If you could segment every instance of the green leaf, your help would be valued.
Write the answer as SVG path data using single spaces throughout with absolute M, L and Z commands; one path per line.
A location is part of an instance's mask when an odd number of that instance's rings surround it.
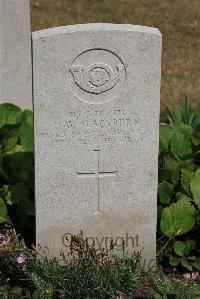
M 197 146 L 200 145 L 200 138 L 196 137 L 197 136 L 192 136 L 192 143 Z
M 12 193 L 9 189 L 9 187 L 7 187 L 5 191 L 6 192 L 5 196 L 5 200 L 8 205 L 14 205 L 16 203 L 15 199 L 12 195 Z
M 34 118 L 33 117 L 33 112 L 30 110 L 24 110 L 23 113 L 23 120 L 25 120 L 30 117 Z
M 181 242 L 179 241 L 175 241 L 174 246 L 174 250 L 176 254 L 182 257 L 183 256 L 184 256 L 185 249 L 185 245 Z
M 189 255 L 192 250 L 196 248 L 196 243 L 192 240 L 187 240 L 185 244 L 185 254 L 186 256 Z
M 160 140 L 159 138 L 160 144 L 160 152 L 164 151 L 168 149 L 170 140 L 171 138 L 172 132 L 170 128 L 162 127 L 160 129 Z
M 194 201 L 198 207 L 199 209 L 200 207 L 200 174 L 196 175 L 191 179 L 190 185 L 190 189 L 192 193 L 194 200 Z
M 181 179 L 181 183 L 184 189 L 187 193 L 189 196 L 190 194 L 190 184 L 191 180 L 194 175 L 194 174 L 189 171 L 189 170 L 184 169 L 182 170 Z
M 176 199 L 178 200 L 185 199 L 189 201 L 193 201 L 193 198 L 190 197 L 180 192 L 177 192 L 176 195 Z
M 191 112 L 191 115 L 190 113 L 188 124 L 192 126 L 193 128 L 194 122 L 196 117 L 195 112 Z
M 164 208 L 164 209 L 161 216 L 161 220 L 160 224 L 161 230 L 166 236 L 170 237 L 174 235 L 181 235 L 191 230 L 193 227 L 195 223 L 195 209 L 188 200 L 184 199 L 182 199 L 175 203 L 173 203 L 168 207 Z
M 193 114 L 192 112 L 192 108 L 190 103 L 187 97 L 185 96 L 183 100 L 181 115 L 182 115 L 182 119 L 185 124 L 190 124 L 195 116 L 194 112 Z
M 4 125 L 4 126 L 0 128 L 0 140 L 3 140 L 11 138 L 17 137 L 19 136 L 20 126 L 22 124 L 17 124 L 11 125 L 8 124 Z
M 190 261 L 194 261 L 196 258 L 196 256 L 189 256 L 186 258 Z
M 7 219 L 8 214 L 7 207 L 3 199 L 3 198 L 0 197 L 0 223 L 2 223 L 6 221 Z
M 187 260 L 186 258 L 182 258 L 181 261 L 182 266 L 186 268 L 190 271 L 193 271 L 192 265 L 190 265 L 190 264 Z
M 200 257 L 199 257 L 195 259 L 194 263 L 194 267 L 198 270 L 200 270 Z
M 200 166 L 195 172 L 195 176 L 196 176 L 200 175 Z
M 20 139 L 22 147 L 24 150 L 25 151 L 32 152 L 33 150 L 33 120 L 32 115 L 28 117 L 22 124 L 20 132 Z
M 173 193 L 174 185 L 167 182 L 164 182 L 159 185 L 159 198 L 161 203 L 164 204 L 169 204 L 171 200 L 172 195 Z
M 180 166 L 177 162 L 177 164 L 173 169 L 172 173 L 171 174 L 171 180 L 174 185 L 177 185 L 179 181 L 180 173 Z
M 171 123 L 173 123 L 177 124 L 181 123 L 182 119 L 180 110 L 178 106 L 176 105 L 175 105 L 170 108 L 167 116 Z
M 178 266 L 179 262 L 180 262 L 180 258 L 172 256 L 170 256 L 169 259 L 169 264 L 174 267 Z
M 193 122 L 193 127 L 196 128 L 199 126 L 200 122 L 200 103 L 196 108 L 194 112 L 195 112 L 196 117 L 194 121 Z
M 165 161 L 164 163 L 166 170 L 168 170 L 170 172 L 170 176 L 171 182 L 175 185 L 177 185 L 179 182 L 180 174 L 180 170 L 184 168 L 185 169 L 189 169 L 191 166 L 191 161 L 189 160 L 182 161 L 178 161 L 170 155 L 168 154 L 169 155 L 165 155 L 164 160 Z M 166 180 L 169 178 L 165 179 Z M 159 179 L 160 181 L 160 178 Z
M 7 140 L 6 141 L 4 144 L 4 150 L 6 151 L 10 151 L 16 146 L 18 139 L 17 137 L 13 137 L 15 138 L 11 138 Z
M 192 127 L 188 126 L 190 125 L 185 125 L 182 123 L 178 124 L 180 125 L 173 125 L 173 133 L 171 139 L 171 149 L 175 157 L 184 157 L 192 153 L 191 142 L 191 137 L 193 132 Z
M 0 104 L 0 128 L 7 124 L 16 124 L 21 123 L 23 114 L 20 108 L 12 104 L 6 103 L 4 104 Z
M 171 170 L 171 171 L 176 167 L 178 162 L 177 161 L 172 155 L 173 154 L 165 154 L 165 159 L 164 157 L 165 164 L 165 168 Z

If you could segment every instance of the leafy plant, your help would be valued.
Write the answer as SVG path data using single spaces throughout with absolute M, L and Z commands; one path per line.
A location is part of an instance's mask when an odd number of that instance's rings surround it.
M 185 268 L 190 271 L 200 270 L 200 255 L 198 235 L 200 231 L 199 223 L 200 201 L 200 104 L 197 108 L 192 108 L 187 98 L 184 98 L 182 110 L 175 106 L 170 110 L 168 115 L 170 122 L 169 126 L 160 128 L 159 175 L 158 204 L 158 247 L 162 248 L 167 241 L 167 246 L 164 246 L 164 251 L 161 250 L 162 254 L 160 258 L 164 266 L 171 265 L 171 267 L 176 267 L 180 270 Z
M 158 299 L 166 299 L 171 298 L 180 299 L 185 298 L 190 299 L 194 299 L 200 298 L 200 285 L 197 283 L 192 283 L 189 281 L 179 276 L 175 277 L 176 276 L 168 276 L 160 274 L 159 276 L 157 273 L 150 277 L 150 282 L 151 286 L 150 290 L 153 297 L 153 298 Z
M 34 228 L 34 196 L 33 165 L 33 115 L 31 111 L 27 110 L 23 111 L 18 107 L 12 104 L 0 104 L 0 222 L 1 228 L 8 226 L 14 227 L 26 236 L 30 235 L 30 231 Z
M 62 254 L 62 261 L 51 257 L 46 250 L 38 248 L 38 251 L 29 249 L 25 246 L 23 240 L 19 240 L 15 232 L 11 230 L 7 236 L 1 236 L 0 243 L 0 285 L 5 294 L 12 291 L 17 291 L 22 295 L 16 298 L 21 298 L 26 293 L 35 298 L 43 298 L 47 299 L 58 298 L 68 298 L 72 299 L 83 298 L 93 299 L 94 298 L 115 298 L 118 296 L 132 295 L 136 294 L 140 284 L 141 276 L 141 271 L 139 263 L 139 256 L 135 257 L 134 256 L 121 258 L 114 255 L 112 251 L 103 250 L 98 250 L 88 244 L 87 239 L 81 234 L 77 236 L 72 236 L 70 243 L 71 252 Z
M 197 280 L 193 281 L 180 276 L 166 275 L 161 271 L 144 273 L 141 269 L 140 264 L 140 256 L 118 257 L 113 252 L 113 247 L 109 250 L 104 249 L 100 250 L 88 245 L 87 238 L 81 233 L 77 236 L 72 236 L 70 243 L 70 252 L 62 253 L 61 256 L 62 260 L 51 257 L 46 249 L 38 248 L 31 249 L 26 246 L 23 240 L 19 238 L 13 229 L 6 235 L 0 235 L 0 298 L 13 299 L 62 299 L 75 299 L 79 298 L 88 299 L 122 299 L 145 298 L 159 299 L 168 298 L 190 298 L 192 299 L 200 297 L 200 285 Z

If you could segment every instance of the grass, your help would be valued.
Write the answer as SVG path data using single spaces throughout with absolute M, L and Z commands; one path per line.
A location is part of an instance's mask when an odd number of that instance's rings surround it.
M 199 33 L 200 23 L 200 0 L 103 0 L 31 0 L 31 9 L 32 29 L 33 31 L 45 28 L 71 24 L 95 22 L 127 23 L 158 27 L 163 35 L 162 72 L 161 105 L 161 111 L 164 111 L 166 107 L 174 103 L 179 103 L 184 95 L 188 96 L 193 104 L 200 102 L 199 94 L 200 78 L 200 50 L 200 37 Z

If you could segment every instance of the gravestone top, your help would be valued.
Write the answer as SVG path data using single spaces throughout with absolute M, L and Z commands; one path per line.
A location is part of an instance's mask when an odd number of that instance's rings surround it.
M 115 31 L 129 31 L 142 33 L 146 33 L 157 34 L 161 36 L 159 29 L 152 27 L 143 26 L 139 25 L 123 24 L 101 23 L 90 23 L 88 24 L 82 24 L 63 26 L 50 28 L 37 31 L 33 32 L 32 34 L 34 39 L 38 38 L 47 37 L 50 35 L 55 35 L 65 33 L 87 31 L 95 30 L 95 31 L 99 30 L 104 31 L 110 30 Z
M 53 254 L 58 255 L 59 251 L 67 248 L 65 236 L 82 231 L 99 247 L 107 247 L 107 240 L 112 238 L 120 252 L 124 243 L 128 252 L 137 251 L 144 248 L 143 255 L 145 260 L 150 261 L 155 258 L 156 250 L 157 165 L 159 132 L 160 74 L 161 52 L 161 35 L 157 29 L 131 25 L 99 24 L 85 24 L 50 29 L 33 33 L 33 74 L 35 122 L 35 158 L 36 216 L 37 242 L 48 247 Z
M 12 103 L 24 109 L 32 109 L 32 69 L 31 46 L 30 12 L 30 5 L 29 0 L 0 0 L 0 23 L 1 55 L 0 78 L 1 83 L 0 98 L 0 103 Z

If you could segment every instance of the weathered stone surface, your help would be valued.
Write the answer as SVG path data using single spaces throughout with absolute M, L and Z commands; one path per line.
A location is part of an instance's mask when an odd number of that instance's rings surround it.
M 1 75 L 0 80 L 0 103 L 6 102 L 15 104 L 26 109 L 32 109 L 32 74 L 31 51 L 30 13 L 29 0 L 0 0 L 0 56 L 1 54 L 0 71 Z
M 107 247 L 111 237 L 117 244 L 116 250 L 122 251 L 122 238 L 127 251 L 136 251 L 144 246 L 143 257 L 149 261 L 155 257 L 156 245 L 156 218 L 157 164 L 159 132 L 159 104 L 160 82 L 161 36 L 157 29 L 130 25 L 98 24 L 87 24 L 54 28 L 33 33 L 33 64 L 34 86 L 35 128 L 36 200 L 37 242 L 49 247 L 51 252 L 58 255 L 58 249 L 64 250 L 68 245 L 65 234 L 83 231 L 88 235 L 90 244 L 93 239 L 96 246 Z

